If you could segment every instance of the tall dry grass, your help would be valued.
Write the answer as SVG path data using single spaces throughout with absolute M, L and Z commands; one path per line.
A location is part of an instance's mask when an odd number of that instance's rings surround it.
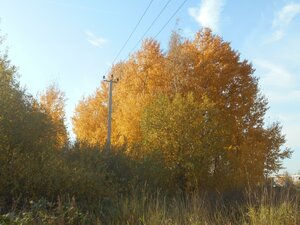
M 145 225 L 300 225 L 300 193 L 295 190 L 275 189 L 268 188 L 253 190 L 246 192 L 232 192 L 228 194 L 221 194 L 201 193 L 197 192 L 187 195 L 168 196 L 158 191 L 154 193 L 143 189 L 134 190 L 132 194 L 121 197 L 116 201 L 109 205 L 104 206 L 100 204 L 89 211 L 83 210 L 74 198 L 67 200 L 60 199 L 55 203 L 50 203 L 44 200 L 32 204 L 32 207 L 19 211 L 14 211 L 0 216 L 0 224 L 79 224 Z
M 115 217 L 108 223 L 113 224 L 132 224 L 155 225 L 159 224 L 166 225 L 231 225 L 235 224 L 238 225 L 300 225 L 300 203 L 299 194 L 296 190 L 272 189 L 265 188 L 242 193 L 235 193 L 240 196 L 236 197 L 233 192 L 230 196 L 193 193 L 187 196 L 178 196 L 170 199 L 158 192 L 154 194 L 144 192 L 120 199 L 118 205 L 119 211 L 118 216 Z

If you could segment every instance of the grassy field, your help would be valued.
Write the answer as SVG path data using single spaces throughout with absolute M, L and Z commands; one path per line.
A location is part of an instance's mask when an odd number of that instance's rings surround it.
M 73 198 L 59 198 L 53 203 L 41 199 L 37 202 L 30 201 L 28 206 L 21 210 L 13 209 L 8 213 L 1 215 L 0 220 L 0 224 L 98 224 L 111 224 L 128 225 L 132 224 L 149 225 L 219 225 L 231 225 L 235 224 L 248 225 L 296 225 L 300 224 L 300 194 L 295 190 L 289 190 L 266 189 L 247 192 L 234 192 L 222 195 L 207 193 L 196 193 L 188 195 L 180 195 L 171 197 L 162 194 L 158 191 L 155 193 L 150 193 L 144 190 L 136 191 L 131 195 L 121 197 L 113 203 L 105 202 L 93 205 L 93 210 L 87 211 Z

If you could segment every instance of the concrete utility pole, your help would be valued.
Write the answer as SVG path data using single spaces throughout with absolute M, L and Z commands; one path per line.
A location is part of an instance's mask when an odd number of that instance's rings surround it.
M 112 105 L 112 95 L 113 83 L 117 83 L 118 82 L 118 78 L 117 80 L 113 80 L 113 76 L 112 74 L 109 80 L 105 79 L 105 76 L 103 76 L 103 80 L 109 83 L 109 88 L 108 105 L 108 127 L 107 134 L 106 147 L 106 151 L 109 152 L 111 148 L 111 123 Z

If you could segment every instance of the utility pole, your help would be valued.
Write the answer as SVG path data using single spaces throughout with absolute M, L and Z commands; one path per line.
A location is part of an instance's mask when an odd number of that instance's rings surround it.
M 113 79 L 113 74 L 112 76 L 111 74 L 110 79 L 106 80 L 104 75 L 103 78 L 104 81 L 109 83 L 109 88 L 108 105 L 108 128 L 107 132 L 106 149 L 104 149 L 108 152 L 110 151 L 111 147 L 111 123 L 112 105 L 112 97 L 113 83 L 117 83 L 118 81 L 118 79 L 116 80 Z

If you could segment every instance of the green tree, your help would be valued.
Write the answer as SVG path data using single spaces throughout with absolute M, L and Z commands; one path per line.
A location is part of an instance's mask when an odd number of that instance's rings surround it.
M 12 198 L 21 195 L 34 195 L 46 188 L 48 184 L 50 158 L 52 157 L 51 152 L 54 148 L 55 141 L 54 136 L 54 128 L 51 121 L 48 116 L 40 111 L 37 106 L 39 104 L 21 88 L 16 78 L 16 68 L 11 65 L 6 55 L 0 57 L 0 201 L 11 202 Z
M 186 96 L 181 96 L 180 94 L 176 94 L 173 99 L 163 96 L 160 97 L 147 107 L 145 108 L 142 120 L 143 146 L 141 155 L 145 156 L 156 152 L 160 152 L 162 156 L 160 159 L 165 166 L 173 173 L 173 183 L 178 183 L 182 189 L 196 186 L 194 185 L 199 183 L 199 187 L 209 186 L 210 178 L 215 173 L 217 168 L 214 167 L 214 158 L 222 156 L 222 160 L 226 160 L 224 153 L 219 151 L 220 146 L 224 145 L 222 134 L 223 129 L 216 122 L 215 117 L 219 114 L 214 107 L 214 103 L 204 96 L 200 104 L 191 93 Z

